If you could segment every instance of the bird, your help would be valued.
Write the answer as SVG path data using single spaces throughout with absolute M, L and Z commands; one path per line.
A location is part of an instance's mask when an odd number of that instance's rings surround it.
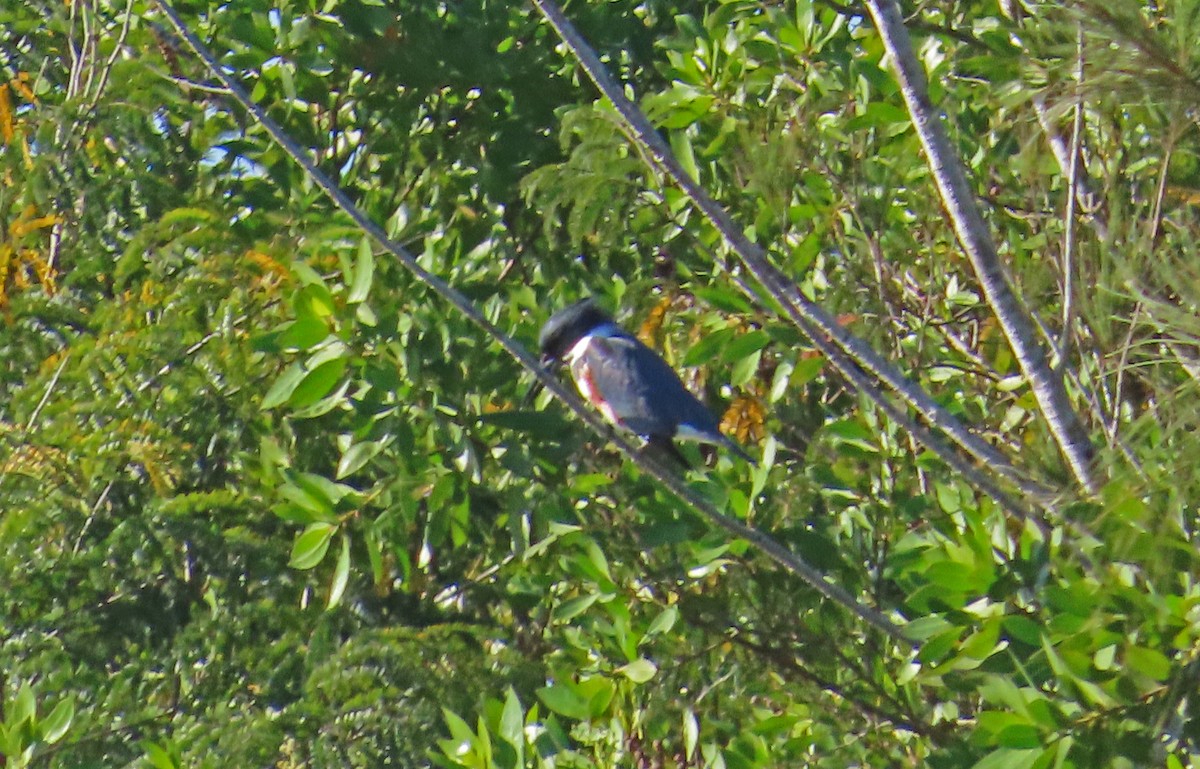
M 753 465 L 758 463 L 736 443 L 721 433 L 718 421 L 709 409 L 688 390 L 677 374 L 657 353 L 620 327 L 593 299 L 587 298 L 555 312 L 541 329 L 538 340 L 543 364 L 556 369 L 566 362 L 581 395 L 609 422 L 644 439 L 648 445 L 660 447 L 685 466 L 690 464 L 675 445 L 674 440 L 688 440 L 722 446 Z

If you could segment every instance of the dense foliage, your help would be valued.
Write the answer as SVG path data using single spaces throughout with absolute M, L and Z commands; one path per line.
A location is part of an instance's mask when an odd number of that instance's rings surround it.
M 676 366 L 762 464 L 689 448 L 688 481 L 723 510 L 763 531 L 904 628 L 913 645 L 884 637 L 749 546 L 712 528 L 547 396 L 525 402 L 533 377 L 358 230 L 202 66 L 149 0 L 2 3 L 0 11 L 0 766 L 766 767 L 771 766 L 1184 767 L 1200 757 L 1200 589 L 1197 550 L 1200 221 L 1200 3 L 953 1 L 903 7 L 935 101 L 1019 293 L 1034 311 L 1096 450 L 1097 494 L 1079 488 L 960 248 L 870 14 L 860 5 L 817 0 L 573 2 L 565 10 L 698 180 L 797 285 L 1052 495 L 1024 498 L 1035 518 L 1020 520 L 850 386 L 753 281 L 709 221 L 658 171 L 535 9 L 501 0 L 187 3 L 185 22 L 358 205 L 501 328 L 529 346 L 553 309 L 594 294 Z

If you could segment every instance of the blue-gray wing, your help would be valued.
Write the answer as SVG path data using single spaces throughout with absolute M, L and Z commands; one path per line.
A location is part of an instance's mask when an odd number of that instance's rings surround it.
M 678 376 L 656 353 L 633 337 L 616 336 L 597 339 L 587 347 L 585 360 L 592 381 L 601 396 L 624 427 L 644 437 L 673 438 L 680 424 L 689 425 L 692 429 L 719 436 L 718 423 L 709 410 L 687 390 Z

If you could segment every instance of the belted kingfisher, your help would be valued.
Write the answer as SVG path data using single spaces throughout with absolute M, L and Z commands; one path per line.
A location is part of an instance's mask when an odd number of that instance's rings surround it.
M 650 444 L 662 447 L 686 465 L 686 460 L 673 443 L 673 439 L 690 440 L 723 446 L 752 464 L 758 464 L 741 447 L 720 432 L 717 419 L 684 385 L 678 376 L 660 356 L 622 328 L 589 298 L 556 312 L 541 329 L 539 339 L 543 362 L 549 364 L 567 363 L 581 395 L 599 410 L 608 421 L 643 438 Z

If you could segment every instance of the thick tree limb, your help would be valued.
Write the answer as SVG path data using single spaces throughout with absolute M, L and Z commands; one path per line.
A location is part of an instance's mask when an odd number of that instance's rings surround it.
M 744 539 L 785 569 L 801 579 L 825 597 L 849 610 L 868 624 L 897 641 L 911 643 L 901 628 L 879 611 L 863 604 L 774 539 L 721 512 L 709 501 L 660 462 L 648 456 L 623 437 L 615 434 L 599 415 L 566 387 L 520 344 L 486 319 L 463 294 L 443 279 L 423 268 L 411 253 L 388 237 L 382 228 L 368 218 L 341 189 L 318 168 L 306 150 L 301 147 L 250 98 L 246 92 L 187 27 L 167 0 L 155 0 L 178 35 L 184 39 L 206 66 L 213 77 L 222 83 L 232 96 L 333 202 L 365 232 L 401 263 L 408 271 L 496 342 L 547 389 L 599 435 L 612 443 L 631 461 L 707 520 L 736 537 Z
M 988 302 L 997 318 L 1023 373 L 1029 382 L 1052 435 L 1079 485 L 1091 494 L 1098 486 L 1093 467 L 1093 448 L 1084 425 L 1072 405 L 1061 376 L 1052 369 L 1029 314 L 1014 292 L 966 177 L 962 164 L 950 144 L 938 113 L 929 98 L 925 74 L 915 54 L 895 0 L 865 0 L 896 71 L 900 86 L 947 212 Z

